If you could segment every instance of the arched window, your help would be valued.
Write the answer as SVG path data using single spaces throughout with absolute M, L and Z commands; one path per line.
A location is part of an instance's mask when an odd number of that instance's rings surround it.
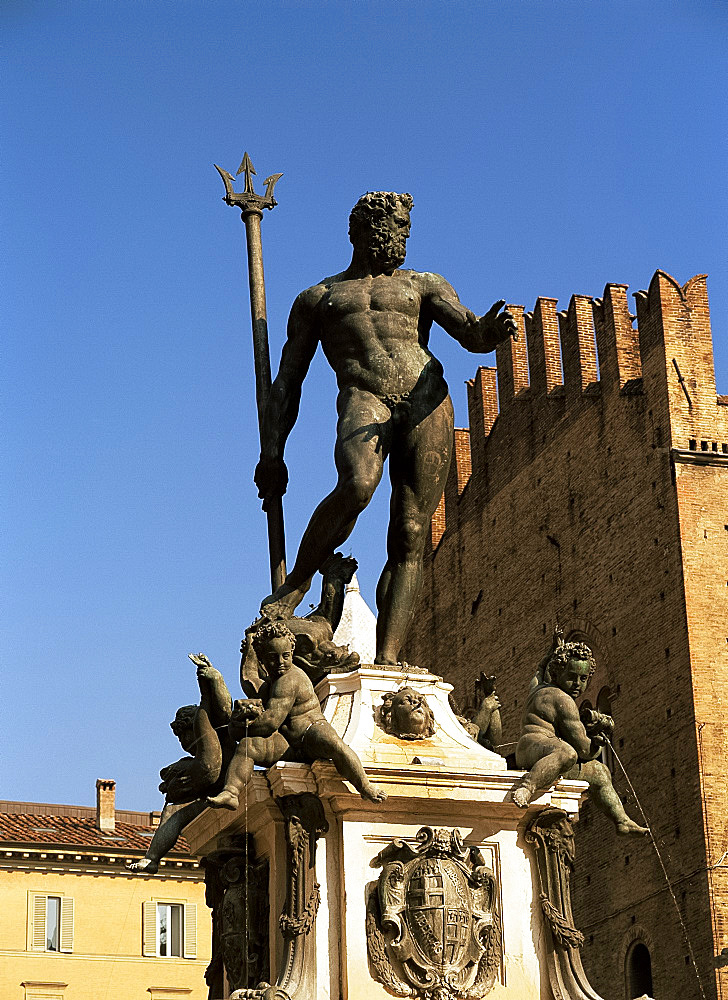
M 601 714 L 612 715 L 611 703 L 612 699 L 610 688 L 606 686 L 600 690 L 597 698 L 596 707 Z M 613 752 L 609 746 L 605 745 L 602 750 L 599 758 L 614 776 L 615 771 L 615 762 Z
M 625 961 L 625 975 L 627 987 L 627 1000 L 631 1000 L 645 996 L 651 997 L 653 988 L 651 968 L 651 960 L 650 953 L 646 945 L 641 941 L 636 941 L 627 953 Z

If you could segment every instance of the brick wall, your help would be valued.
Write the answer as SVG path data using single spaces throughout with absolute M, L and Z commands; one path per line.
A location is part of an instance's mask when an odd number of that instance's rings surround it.
M 610 696 L 617 749 L 654 830 L 690 941 L 706 998 L 728 997 L 728 971 L 716 957 L 728 944 L 728 864 L 720 859 L 728 846 L 728 797 L 725 774 L 728 744 L 724 722 L 728 699 L 728 405 L 716 393 L 705 276 L 699 276 L 682 286 L 658 270 L 647 291 L 636 293 L 638 326 L 630 313 L 626 285 L 608 284 L 601 299 L 575 295 L 562 313 L 553 299 L 539 298 L 531 314 L 512 306 L 520 328 L 519 340 L 498 347 L 497 369 L 480 368 L 468 388 L 470 430 L 456 430 L 454 460 L 443 501 L 433 521 L 431 550 L 426 554 L 423 591 L 404 657 L 448 676 L 461 702 L 468 703 L 480 670 L 497 673 L 506 742 L 517 741 L 528 683 L 556 625 L 591 644 L 599 666 L 585 697 Z M 609 822 L 587 804 L 579 826 L 574 898 L 576 921 L 587 937 L 582 957 L 594 987 L 609 1000 L 625 997 L 624 960 L 631 943 L 642 939 L 651 952 L 655 996 L 701 997 L 679 917 L 650 841 L 617 838 Z M 614 780 L 631 816 L 640 819 L 637 807 L 618 768 Z

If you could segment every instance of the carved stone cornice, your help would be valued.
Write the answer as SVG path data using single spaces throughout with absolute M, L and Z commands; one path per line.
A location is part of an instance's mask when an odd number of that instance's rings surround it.
M 92 850 L 85 846 L 80 850 L 64 848 L 60 850 L 56 847 L 44 845 L 43 850 L 4 846 L 0 848 L 0 870 L 50 872 L 74 874 L 89 873 L 139 879 L 139 874 L 129 874 L 127 863 L 138 858 L 138 854 L 129 851 L 104 854 L 103 850 Z M 171 855 L 160 862 L 160 874 L 168 879 L 200 882 L 203 877 L 197 857 Z
M 688 450 L 684 449 L 672 448 L 670 451 L 670 456 L 673 463 L 703 466 L 713 466 L 719 468 L 728 468 L 728 454 L 711 450 Z

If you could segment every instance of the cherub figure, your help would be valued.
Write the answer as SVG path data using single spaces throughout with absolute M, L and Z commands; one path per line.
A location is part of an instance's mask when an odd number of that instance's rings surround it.
M 235 810 L 239 804 L 239 796 L 253 772 L 254 766 L 270 767 L 281 759 L 289 748 L 299 751 L 309 760 L 331 759 L 342 777 L 353 785 L 365 799 L 375 802 L 383 801 L 387 794 L 370 782 L 357 756 L 341 739 L 323 715 L 311 681 L 305 672 L 292 661 L 296 638 L 281 620 L 262 625 L 252 638 L 256 655 L 265 668 L 268 676 L 259 692 L 259 699 L 236 701 L 230 727 L 233 735 L 242 737 L 228 768 L 223 789 L 219 794 L 208 796 L 207 803 L 213 807 Z
M 496 676 L 481 673 L 475 684 L 475 695 L 476 707 L 470 721 L 478 728 L 478 742 L 487 749 L 496 752 L 502 743 L 502 726 L 500 710 L 500 702 L 495 690 Z
M 524 713 L 522 731 L 516 750 L 516 762 L 520 768 L 531 768 L 520 781 L 513 794 L 513 802 L 524 809 L 533 799 L 549 788 L 562 776 L 586 781 L 589 785 L 590 796 L 596 807 L 612 821 L 619 835 L 644 834 L 649 832 L 628 817 L 614 788 L 609 770 L 597 757 L 605 743 L 604 732 L 611 732 L 613 721 L 609 716 L 599 716 L 590 736 L 580 717 L 576 702 L 584 692 L 596 666 L 591 651 L 586 643 L 557 641 L 545 665 L 543 675 L 529 693 Z
M 303 669 L 315 685 L 334 668 L 341 669 L 353 669 L 359 664 L 359 654 L 333 642 L 333 638 L 342 616 L 346 589 L 358 566 L 353 556 L 345 557 L 338 551 L 328 559 L 322 569 L 321 599 L 319 605 L 304 617 L 293 616 L 285 619 L 287 626 L 294 636 L 296 643 L 293 655 L 294 664 Z M 265 671 L 255 654 L 253 638 L 257 629 L 269 619 L 257 619 L 247 630 L 241 648 L 241 687 L 248 698 L 256 698 L 266 676 Z
M 223 678 L 203 653 L 188 655 L 197 668 L 197 677 L 201 694 L 200 706 L 188 705 L 178 709 L 170 726 L 186 753 L 190 754 L 160 770 L 161 781 L 159 788 L 165 795 L 165 802 L 158 826 L 144 858 L 127 864 L 127 869 L 149 875 L 157 873 L 160 860 L 172 850 L 184 828 L 206 808 L 205 796 L 220 788 L 220 780 L 223 767 L 232 755 L 235 746 L 227 730 L 231 714 L 232 700 Z

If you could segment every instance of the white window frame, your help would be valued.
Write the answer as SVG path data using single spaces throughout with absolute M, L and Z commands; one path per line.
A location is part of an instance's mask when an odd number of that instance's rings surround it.
M 156 906 L 156 952 L 158 958 L 182 958 L 184 954 L 184 903 L 170 903 L 157 901 Z M 179 923 L 179 938 L 177 951 L 172 952 L 173 925 L 175 921 L 175 916 Z M 166 918 L 166 931 L 165 954 L 162 953 L 162 931 L 163 913 Z
M 61 936 L 61 897 L 56 895 L 46 895 L 46 908 L 45 925 L 46 951 L 56 952 L 60 952 Z M 53 901 L 56 918 L 55 936 L 55 941 L 49 945 L 49 909 Z
M 61 892 L 40 893 L 30 890 L 28 894 L 28 928 L 27 947 L 29 951 L 43 952 L 50 955 L 55 954 L 72 953 L 74 941 L 74 898 Z M 58 949 L 49 949 L 47 945 L 48 899 L 59 899 L 58 918 Z
M 64 1000 L 67 983 L 53 982 L 44 982 L 33 980 L 26 980 L 20 984 L 24 991 L 24 1000 Z
M 174 960 L 197 958 L 197 904 L 178 899 L 154 898 L 143 903 L 142 908 L 142 953 L 144 957 L 149 957 Z M 160 954 L 160 907 L 166 907 L 170 919 L 173 907 L 180 907 L 181 928 L 180 954 Z

